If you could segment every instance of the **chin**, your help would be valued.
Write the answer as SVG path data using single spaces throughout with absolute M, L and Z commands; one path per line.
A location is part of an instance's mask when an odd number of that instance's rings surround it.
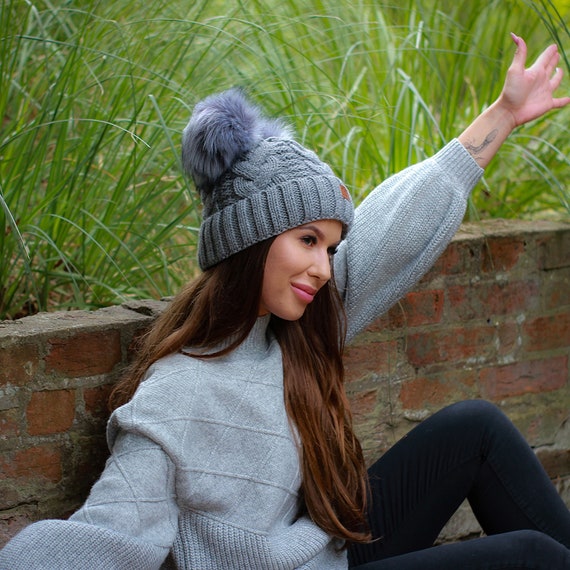
M 304 315 L 302 314 L 295 316 L 285 316 L 279 317 L 283 320 L 293 322 L 298 320 Z
M 291 321 L 291 322 L 299 320 L 304 314 L 305 309 L 297 311 L 292 310 L 280 311 L 272 311 L 272 314 L 281 319 L 287 321 Z

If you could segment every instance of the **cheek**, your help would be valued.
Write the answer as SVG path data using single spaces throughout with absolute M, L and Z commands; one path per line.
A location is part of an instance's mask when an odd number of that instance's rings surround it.
M 267 271 L 264 276 L 259 307 L 259 316 L 269 313 L 275 313 L 280 305 L 284 297 L 284 280 L 280 278 L 279 274 L 274 271 Z
M 282 239 L 274 242 L 268 254 L 265 265 L 264 278 L 270 280 L 278 274 L 284 275 L 288 273 L 295 273 L 295 267 L 298 263 L 301 252 L 293 246 L 296 245 L 289 240 Z

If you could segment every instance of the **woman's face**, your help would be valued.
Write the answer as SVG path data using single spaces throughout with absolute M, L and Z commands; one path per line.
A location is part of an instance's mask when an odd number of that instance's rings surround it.
M 332 257 L 341 239 L 342 225 L 338 220 L 318 220 L 289 230 L 277 236 L 270 247 L 265 266 L 259 312 L 259 316 L 271 313 L 285 320 L 294 320 L 299 319 L 320 288 L 331 278 L 331 267 Z

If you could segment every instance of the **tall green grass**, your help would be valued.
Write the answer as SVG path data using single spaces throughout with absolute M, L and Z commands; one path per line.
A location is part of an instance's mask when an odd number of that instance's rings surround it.
M 415 0 L 401 3 L 245 0 L 230 4 L 217 0 L 152 0 L 148 2 L 88 0 L 73 2 L 3 0 L 0 16 L 0 111 L 3 125 L 0 141 L 0 318 L 12 318 L 38 310 L 100 306 L 130 298 L 169 295 L 196 272 L 195 253 L 199 208 L 193 189 L 180 173 L 179 138 L 194 103 L 207 94 L 239 84 L 272 113 L 288 117 L 303 143 L 316 149 L 346 181 L 358 201 L 385 177 L 436 151 L 497 96 L 514 50 L 509 31 L 526 37 L 533 58 L 554 37 L 566 55 L 570 39 L 565 22 L 569 9 L 550 1 Z M 567 186 L 569 113 L 566 109 L 518 130 L 503 147 L 473 199 L 470 216 L 568 216 L 570 198 Z

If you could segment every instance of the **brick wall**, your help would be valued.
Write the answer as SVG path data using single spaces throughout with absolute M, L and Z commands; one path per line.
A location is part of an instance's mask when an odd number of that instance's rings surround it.
M 569 381 L 570 333 L 570 225 L 550 222 L 506 222 L 498 220 L 464 225 L 432 270 L 397 306 L 370 326 L 347 348 L 348 391 L 353 404 L 357 429 L 368 459 L 373 459 L 425 417 L 449 403 L 466 398 L 483 398 L 496 402 L 509 415 L 531 443 L 565 499 L 570 504 L 570 394 Z M 65 517 L 83 501 L 107 458 L 104 434 L 107 395 L 128 359 L 133 341 L 166 305 L 157 301 L 145 301 L 88 312 L 80 311 L 37 315 L 12 322 L 0 322 L 0 545 L 31 520 L 48 517 Z M 444 541 L 480 532 L 466 504 L 441 534 Z

